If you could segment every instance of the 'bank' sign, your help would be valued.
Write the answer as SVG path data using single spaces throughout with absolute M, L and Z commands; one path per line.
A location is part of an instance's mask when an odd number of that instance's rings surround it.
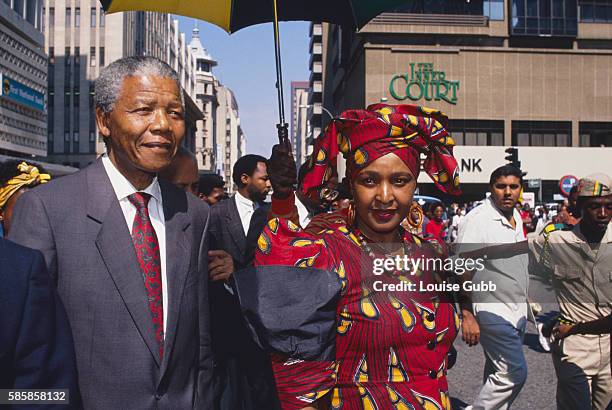
M 447 80 L 445 72 L 441 71 L 434 71 L 433 63 L 410 63 L 410 74 L 398 74 L 393 77 L 391 81 L 389 90 L 391 95 L 394 99 L 402 101 L 408 99 L 415 101 L 421 100 L 432 101 L 430 100 L 438 101 L 442 100 L 454 105 L 457 103 L 457 93 L 459 89 L 459 81 L 455 81 Z
M 0 73 L 0 84 L 2 85 L 0 91 L 0 96 L 7 98 L 15 102 L 40 111 L 44 111 L 44 94 L 41 93 L 27 86 Z

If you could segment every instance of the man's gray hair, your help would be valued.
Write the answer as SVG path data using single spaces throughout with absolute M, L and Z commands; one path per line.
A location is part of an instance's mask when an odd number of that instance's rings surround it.
M 182 104 L 184 109 L 184 95 L 178 75 L 174 69 L 164 62 L 154 57 L 148 56 L 133 56 L 120 59 L 113 62 L 102 70 L 99 75 L 94 84 L 94 99 L 95 107 L 100 109 L 106 114 L 110 113 L 114 108 L 115 103 L 119 96 L 124 79 L 131 76 L 144 76 L 149 75 L 169 78 L 175 81 L 179 90 Z

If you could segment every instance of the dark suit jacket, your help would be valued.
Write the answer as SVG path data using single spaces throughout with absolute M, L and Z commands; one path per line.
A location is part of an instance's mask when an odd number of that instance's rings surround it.
M 243 318 L 238 299 L 226 290 L 222 283 L 211 283 L 211 315 L 213 334 L 213 343 L 216 365 L 216 394 L 221 404 L 216 403 L 216 407 L 224 410 L 253 409 L 269 410 L 277 408 L 276 394 L 268 357 L 254 342 Z M 211 249 L 223 249 L 232 256 L 236 271 L 249 267 L 252 263 L 257 240 L 267 221 L 269 205 L 265 203 L 255 211 L 251 219 L 248 234 L 245 235 L 234 197 L 211 206 Z
M 209 326 L 207 261 L 209 208 L 206 204 L 165 181 L 160 181 L 165 220 L 168 292 L 168 316 L 166 326 L 164 356 L 160 361 L 158 345 L 155 339 L 146 291 L 129 230 L 112 185 L 100 159 L 83 170 L 40 186 L 25 193 L 16 204 L 10 237 L 17 242 L 42 251 L 68 315 L 74 336 L 81 394 L 86 408 L 161 408 L 184 409 L 195 407 L 209 409 L 212 402 L 211 385 L 212 363 Z
M 0 389 L 69 389 L 70 407 L 46 405 L 30 406 L 37 408 L 79 408 L 79 396 L 77 382 L 76 362 L 71 331 L 66 314 L 45 267 L 42 255 L 38 252 L 15 244 L 0 237 L 0 313 Z M 21 405 L 17 408 L 27 408 Z

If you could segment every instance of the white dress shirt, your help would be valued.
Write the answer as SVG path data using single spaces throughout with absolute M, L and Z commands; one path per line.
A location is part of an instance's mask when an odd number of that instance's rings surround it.
M 235 197 L 234 197 L 245 235 L 245 237 L 248 233 L 250 222 L 255 210 L 260 206 L 254 202 L 240 194 L 240 192 L 236 191 Z
M 160 249 L 161 275 L 162 285 L 163 317 L 164 335 L 166 331 L 168 306 L 168 287 L 166 267 L 166 246 L 165 223 L 161 191 L 157 177 L 155 177 L 152 183 L 146 188 L 139 191 L 129 182 L 127 178 L 120 173 L 111 161 L 109 157 L 105 154 L 102 158 L 102 162 L 113 188 L 122 210 L 129 232 L 131 233 L 136 213 L 136 207 L 129 201 L 128 196 L 136 192 L 143 192 L 151 195 L 148 205 L 149 215 L 159 243 Z
M 484 265 L 485 269 L 475 273 L 473 278 L 474 282 L 490 280 L 497 285 L 497 290 L 486 295 L 487 303 L 473 303 L 475 313 L 486 311 L 506 320 L 517 328 L 522 318 L 528 318 L 527 297 L 529 279 L 528 272 L 528 257 L 525 253 L 510 258 L 485 260 Z M 487 198 L 482 205 L 475 208 L 462 218 L 459 224 L 457 239 L 462 251 L 505 243 L 516 243 L 525 240 L 522 221 L 519 212 L 514 208 L 513 215 L 515 223 L 514 229 L 506 217 L 499 211 L 490 198 Z M 492 315 L 487 315 L 488 320 L 495 320 Z

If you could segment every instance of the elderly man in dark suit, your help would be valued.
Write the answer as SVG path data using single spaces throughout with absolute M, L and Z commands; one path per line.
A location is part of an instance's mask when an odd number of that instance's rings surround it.
M 79 397 L 77 383 L 76 364 L 72 336 L 66 313 L 48 274 L 40 252 L 20 246 L 0 237 L 0 317 L 0 389 L 68 389 L 69 393 L 66 397 L 69 407 L 62 405 L 61 408 L 79 408 Z M 35 408 L 60 408 L 58 400 L 58 406 L 48 405 L 39 405 Z
M 183 95 L 177 74 L 168 65 L 152 57 L 127 57 L 114 62 L 104 69 L 95 83 L 95 102 L 97 123 L 108 153 L 83 170 L 27 192 L 17 202 L 11 239 L 42 251 L 67 312 L 74 336 L 80 389 L 85 407 L 89 409 L 148 408 L 169 409 L 210 408 L 212 404 L 211 384 L 212 364 L 209 328 L 207 264 L 209 209 L 202 201 L 169 183 L 157 179 L 157 173 L 169 165 L 185 134 Z

